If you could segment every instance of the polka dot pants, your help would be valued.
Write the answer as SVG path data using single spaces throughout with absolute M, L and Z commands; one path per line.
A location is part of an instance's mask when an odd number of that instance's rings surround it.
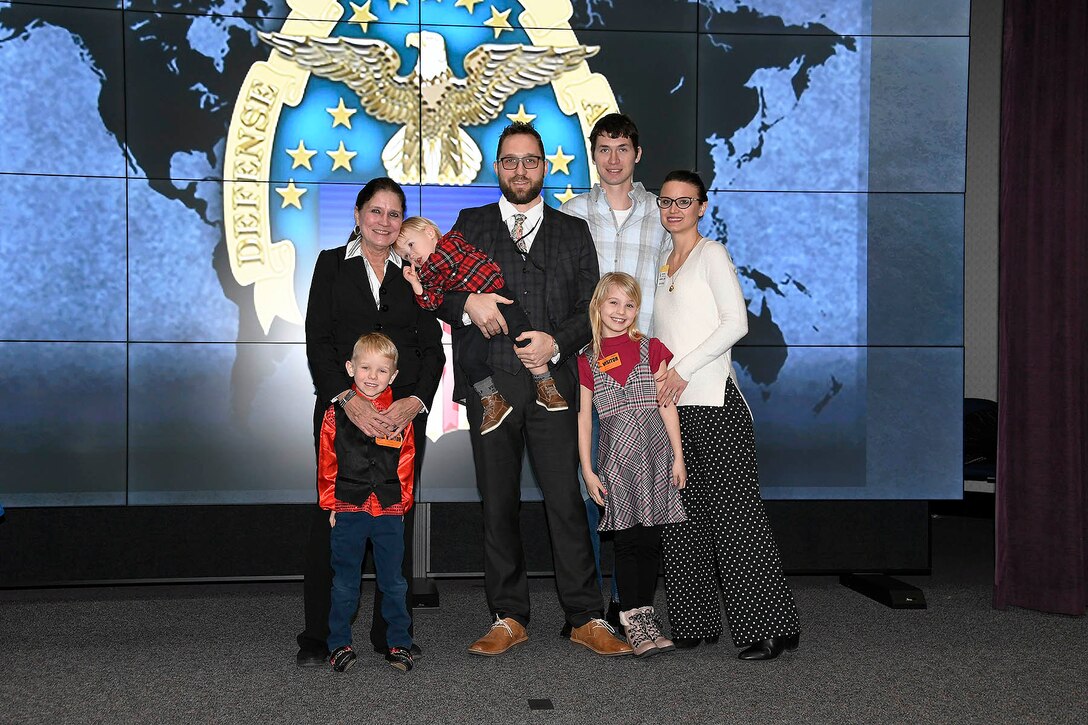
M 783 574 L 779 552 L 760 496 L 753 427 L 749 409 L 734 384 L 728 381 L 724 406 L 682 406 L 678 408 L 688 480 L 682 496 L 689 521 L 664 526 L 662 542 L 668 612 L 674 638 L 705 638 L 723 633 L 722 600 L 734 644 L 741 647 L 769 637 L 789 635 L 800 631 L 795 601 Z

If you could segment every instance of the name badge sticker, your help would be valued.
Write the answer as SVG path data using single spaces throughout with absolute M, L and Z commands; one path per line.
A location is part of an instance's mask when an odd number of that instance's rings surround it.
M 597 363 L 600 371 L 604 372 L 622 365 L 621 361 L 620 354 L 617 352 L 606 357 L 598 359 Z
M 665 263 L 659 270 L 657 281 L 657 286 L 664 286 L 667 280 L 667 276 L 669 271 L 669 265 Z
M 396 438 L 389 438 L 375 437 L 375 443 L 381 446 L 401 449 L 403 441 L 403 436 L 398 435 Z

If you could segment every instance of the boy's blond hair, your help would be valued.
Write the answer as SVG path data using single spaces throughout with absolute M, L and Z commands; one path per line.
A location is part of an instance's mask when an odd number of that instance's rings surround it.
M 436 239 L 442 238 L 443 234 L 436 223 L 427 218 L 420 216 L 412 216 L 403 221 L 401 227 L 401 233 L 398 239 L 400 239 L 406 231 L 423 232 L 427 229 L 431 229 L 435 234 Z
M 359 337 L 353 346 L 352 361 L 356 360 L 364 353 L 370 353 L 382 356 L 392 360 L 392 367 L 394 371 L 398 368 L 399 354 L 396 346 L 390 338 L 381 332 L 373 332 Z
M 605 298 L 612 287 L 617 287 L 635 303 L 637 308 L 641 308 L 642 299 L 640 286 L 635 278 L 629 274 L 622 272 L 609 272 L 604 275 L 597 284 L 590 301 L 588 311 L 591 326 L 593 351 L 595 356 L 600 356 L 603 323 L 600 308 Z M 628 330 L 628 335 L 631 340 L 640 340 L 643 336 L 634 322 Z

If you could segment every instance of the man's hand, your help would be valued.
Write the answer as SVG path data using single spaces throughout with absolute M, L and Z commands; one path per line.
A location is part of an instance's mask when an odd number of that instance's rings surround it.
M 499 334 L 507 334 L 508 328 L 504 317 L 498 308 L 498 304 L 509 305 L 513 301 L 494 293 L 469 294 L 465 302 L 464 311 L 473 323 L 478 327 L 486 339 Z
M 336 523 L 336 511 L 330 511 L 330 515 L 329 519 L 330 527 L 331 528 L 335 527 Z
M 356 395 L 345 404 L 345 411 L 350 421 L 366 435 L 372 437 L 387 435 L 393 429 L 390 423 L 383 418 L 382 414 L 376 410 L 371 402 L 361 395 Z
M 412 421 L 422 408 L 422 404 L 417 398 L 409 397 L 391 402 L 389 407 L 379 415 L 386 424 L 393 426 L 392 435 L 396 436 L 402 433 L 407 424 Z
M 515 347 L 514 350 L 519 359 L 525 367 L 530 369 L 537 367 L 546 366 L 554 354 L 554 338 L 546 332 L 538 331 L 527 331 L 515 339 L 519 342 L 530 339 L 530 344 L 523 347 Z

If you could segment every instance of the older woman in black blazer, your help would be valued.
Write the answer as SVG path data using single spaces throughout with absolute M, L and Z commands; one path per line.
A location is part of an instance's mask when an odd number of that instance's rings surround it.
M 352 397 L 344 406 L 350 419 L 365 433 L 372 436 L 397 432 L 414 419 L 417 481 L 421 467 L 426 436 L 426 413 L 434 398 L 444 363 L 439 322 L 416 304 L 410 287 L 401 274 L 401 259 L 391 250 L 405 213 L 405 194 L 397 182 L 383 176 L 368 182 L 358 194 L 354 211 L 355 226 L 346 246 L 320 252 L 313 274 L 305 323 L 307 357 L 317 397 L 314 416 L 315 443 L 323 414 L 330 402 L 348 392 L 351 384 L 343 363 L 350 358 L 355 340 L 362 334 L 379 331 L 392 338 L 400 354 L 399 371 L 392 388 L 394 403 L 380 414 L 361 396 Z M 328 514 L 315 505 L 307 551 L 304 590 L 306 628 L 298 637 L 297 663 L 301 666 L 326 664 L 331 578 Z M 381 616 L 381 593 L 376 590 L 371 638 L 376 651 L 386 651 L 385 623 Z M 404 577 L 411 582 L 411 559 L 414 507 L 405 517 Z

